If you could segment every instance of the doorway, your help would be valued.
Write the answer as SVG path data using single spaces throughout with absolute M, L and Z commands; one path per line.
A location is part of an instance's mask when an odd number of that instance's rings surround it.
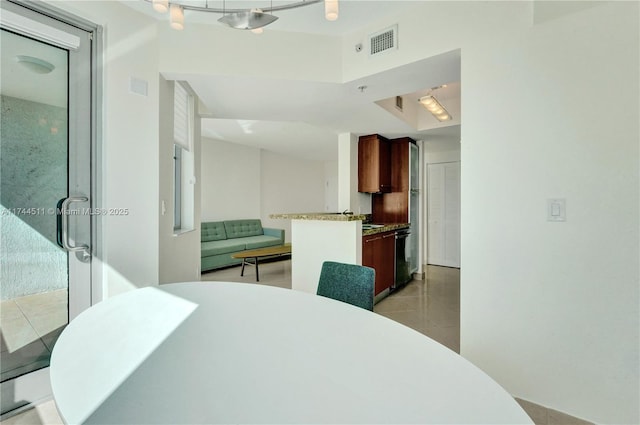
M 93 33 L 53 18 L 46 5 L 37 12 L 32 4 L 4 1 L 1 5 L 0 54 L 0 104 L 1 108 L 0 159 L 0 283 L 1 415 L 50 397 L 48 372 L 49 360 L 57 338 L 69 321 L 92 304 L 92 248 L 96 243 L 95 189 L 92 168 L 95 145 L 92 95 L 95 85 L 93 78 Z
M 443 163 L 432 163 L 427 165 L 427 185 L 428 189 L 427 220 L 428 225 L 427 234 L 427 264 L 459 268 L 460 262 L 460 161 Z

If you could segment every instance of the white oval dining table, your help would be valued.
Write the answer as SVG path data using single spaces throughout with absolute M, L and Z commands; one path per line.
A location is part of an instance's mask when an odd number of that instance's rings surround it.
M 67 423 L 139 424 L 288 423 L 305 424 L 309 423 L 532 424 L 528 416 L 508 393 L 480 369 L 446 347 L 411 329 L 375 313 L 330 299 L 298 291 L 251 284 L 220 282 L 193 282 L 142 288 L 112 297 L 89 308 L 70 323 L 62 333 L 53 351 L 50 368 L 53 395 L 61 417 Z

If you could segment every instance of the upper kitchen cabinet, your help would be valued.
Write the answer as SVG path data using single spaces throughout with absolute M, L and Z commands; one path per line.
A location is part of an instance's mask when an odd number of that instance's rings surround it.
M 391 176 L 391 193 L 386 193 L 372 196 L 372 218 L 375 223 L 406 223 L 410 222 L 410 206 L 412 196 L 417 213 L 417 191 L 412 191 L 412 178 L 416 180 L 417 175 L 411 175 L 416 173 L 412 168 L 412 163 L 411 158 L 414 157 L 414 162 L 417 164 L 416 160 L 417 148 L 414 140 L 408 137 L 389 140 L 390 150 Z
M 391 181 L 391 145 L 389 140 L 377 134 L 365 136 L 359 137 L 358 152 L 358 192 L 375 193 L 391 192 L 392 188 Z
M 392 192 L 404 192 L 410 190 L 410 173 L 409 154 L 410 144 L 415 144 L 414 140 L 407 137 L 391 140 L 391 162 L 393 165 L 391 169 L 391 178 Z

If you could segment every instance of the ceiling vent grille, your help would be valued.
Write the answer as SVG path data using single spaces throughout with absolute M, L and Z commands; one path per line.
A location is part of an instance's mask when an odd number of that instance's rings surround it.
M 397 39 L 398 25 L 393 26 L 388 28 L 374 34 L 370 35 L 369 40 L 370 49 L 369 52 L 370 56 L 374 56 L 390 50 L 395 50 L 398 48 L 397 43 Z

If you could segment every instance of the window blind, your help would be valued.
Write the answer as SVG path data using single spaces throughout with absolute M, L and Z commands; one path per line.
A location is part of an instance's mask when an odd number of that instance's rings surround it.
M 185 150 L 190 151 L 190 121 L 191 117 L 190 110 L 190 95 L 182 85 L 176 82 L 174 86 L 174 142 L 184 148 Z

